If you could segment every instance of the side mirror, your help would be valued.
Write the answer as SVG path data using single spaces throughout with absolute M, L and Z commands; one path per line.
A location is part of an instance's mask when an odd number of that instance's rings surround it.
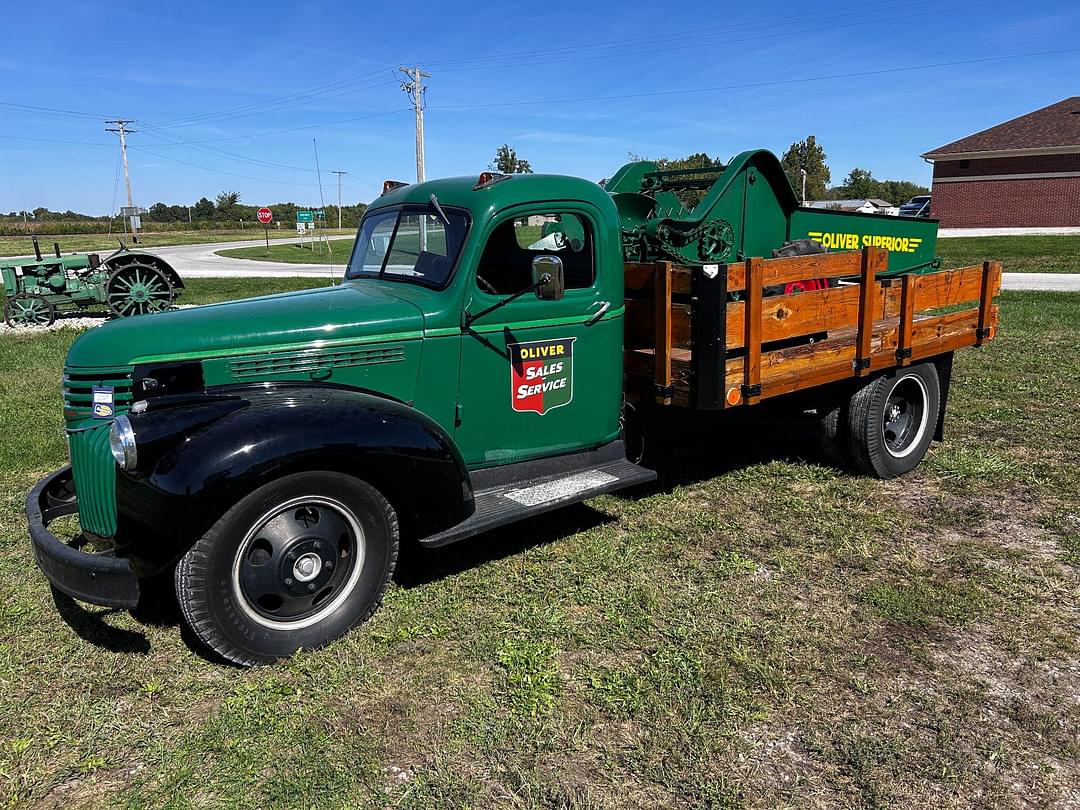
M 563 299 L 565 288 L 564 266 L 560 257 L 548 255 L 541 255 L 534 258 L 532 262 L 532 276 L 533 282 L 536 287 L 536 297 L 542 300 L 556 301 Z

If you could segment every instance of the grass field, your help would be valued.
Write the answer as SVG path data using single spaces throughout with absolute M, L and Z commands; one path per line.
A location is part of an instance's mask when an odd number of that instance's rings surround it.
M 263 229 L 256 227 L 240 230 L 141 233 L 139 247 L 147 249 L 163 246 L 264 239 Z M 51 254 L 54 241 L 59 242 L 63 254 L 84 251 L 111 251 L 118 247 L 117 239 L 123 239 L 130 249 L 135 247 L 124 233 L 115 234 L 46 236 L 39 236 L 43 254 Z M 5 236 L 0 238 L 0 257 L 32 255 L 33 250 L 30 238 Z M 270 229 L 269 234 L 271 240 L 297 237 L 295 231 L 284 229 Z M 320 232 L 328 235 L 355 234 L 355 229 L 337 229 L 331 228 Z
M 435 552 L 407 546 L 384 606 L 371 621 L 329 647 L 274 667 L 243 671 L 208 662 L 188 648 L 170 600 L 138 615 L 55 602 L 32 561 L 22 512 L 23 496 L 37 478 L 65 462 L 59 377 L 73 330 L 0 339 L 0 577 L 6 586 L 0 613 L 0 807 L 203 806 L 541 807 L 1074 806 L 1080 801 L 1080 472 L 1080 305 L 1069 294 L 1005 293 L 1000 336 L 987 347 L 958 355 L 945 439 L 912 476 L 889 483 L 853 477 L 822 466 L 806 425 L 760 417 L 680 425 L 689 452 L 669 460 L 661 486 L 601 499 Z M 192 282 L 193 297 L 213 300 L 304 280 Z
M 217 255 L 262 261 L 297 263 L 330 264 L 343 265 L 348 261 L 355 239 L 341 239 L 330 241 L 331 251 L 322 242 L 299 244 L 271 244 L 268 252 L 265 246 L 244 248 L 235 248 L 216 251 Z
M 987 259 L 1002 259 L 1004 271 L 1012 272 L 1080 273 L 1080 236 L 996 236 L 992 237 L 963 237 L 939 239 L 937 243 L 937 253 L 943 257 L 946 267 L 959 267 L 980 263 Z

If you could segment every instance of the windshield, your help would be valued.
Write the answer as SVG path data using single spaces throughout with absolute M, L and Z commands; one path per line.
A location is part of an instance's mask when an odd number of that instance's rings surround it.
M 448 281 L 464 241 L 468 223 L 468 217 L 462 212 L 444 209 L 448 225 L 433 211 L 420 207 L 405 207 L 376 210 L 363 219 L 355 247 L 346 274 L 346 278 L 376 277 L 408 281 L 441 288 Z

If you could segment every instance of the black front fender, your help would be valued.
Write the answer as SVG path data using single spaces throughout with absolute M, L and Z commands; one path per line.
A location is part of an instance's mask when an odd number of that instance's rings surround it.
M 313 384 L 271 384 L 221 389 L 174 403 L 150 401 L 148 411 L 130 415 L 139 453 L 137 470 L 119 473 L 117 482 L 118 540 L 143 574 L 173 563 L 236 502 L 265 483 L 288 474 L 315 470 L 345 473 L 361 479 L 380 490 L 396 509 L 404 531 L 419 537 L 456 525 L 472 513 L 474 506 L 469 475 L 457 447 L 441 427 L 425 415 L 401 403 L 356 390 Z

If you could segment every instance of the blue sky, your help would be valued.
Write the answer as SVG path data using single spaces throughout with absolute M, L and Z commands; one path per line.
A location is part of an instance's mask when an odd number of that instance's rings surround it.
M 332 169 L 346 170 L 342 195 L 347 203 L 372 200 L 384 178 L 414 179 L 413 119 L 395 67 L 418 62 L 430 72 L 426 119 L 427 177 L 478 172 L 487 166 L 500 143 L 511 143 L 538 171 L 608 177 L 633 153 L 653 157 L 704 151 L 723 159 L 750 147 L 782 151 L 811 132 L 824 145 L 835 184 L 855 165 L 879 177 L 930 181 L 920 152 L 1080 92 L 1080 5 L 1073 0 L 983 2 L 955 0 L 873 2 L 764 0 L 754 4 L 596 2 L 575 4 L 517 3 L 198 2 L 172 3 L 46 0 L 5 9 L 7 37 L 0 53 L 0 211 L 46 206 L 101 214 L 124 202 L 123 184 L 116 185 L 117 137 L 103 131 L 105 117 L 135 118 L 129 153 L 136 204 L 184 203 L 225 190 L 239 190 L 245 203 L 318 202 L 312 139 L 317 139 L 328 204 L 337 197 Z M 911 71 L 902 68 L 947 62 L 966 63 Z

